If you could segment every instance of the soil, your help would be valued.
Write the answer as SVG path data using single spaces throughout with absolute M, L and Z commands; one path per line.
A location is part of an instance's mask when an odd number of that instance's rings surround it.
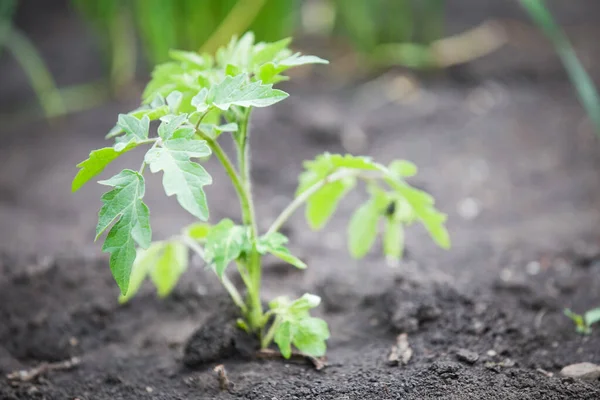
M 323 232 L 310 232 L 299 213 L 285 227 L 294 251 L 310 265 L 303 272 L 267 259 L 264 276 L 264 301 L 281 294 L 317 293 L 324 301 L 317 314 L 328 321 L 331 331 L 326 368 L 319 371 L 307 363 L 252 358 L 249 344 L 226 324 L 232 309 L 216 279 L 195 260 L 172 295 L 160 301 L 148 284 L 129 304 L 119 306 L 106 255 L 92 241 L 101 188 L 90 184 L 75 195 L 69 192 L 75 164 L 101 145 L 117 114 L 135 107 L 138 94 L 50 123 L 39 120 L 6 122 L 1 128 L 0 216 L 0 399 L 375 399 L 600 399 L 600 383 L 560 377 L 561 367 L 578 362 L 600 363 L 600 328 L 585 336 L 576 334 L 573 325 L 562 313 L 565 306 L 580 312 L 600 305 L 600 214 L 599 147 L 592 130 L 556 57 L 526 57 L 521 48 L 509 50 L 449 72 L 422 76 L 417 85 L 404 71 L 392 70 L 369 82 L 340 85 L 339 79 L 320 70 L 282 86 L 293 95 L 275 107 L 255 112 L 252 124 L 257 208 L 263 231 L 292 196 L 303 161 L 323 151 L 369 154 L 383 162 L 406 157 L 421 167 L 412 184 L 431 192 L 448 215 L 453 248 L 447 252 L 436 248 L 420 226 L 408 231 L 405 261 L 392 269 L 376 251 L 362 260 L 352 260 L 346 252 L 344 235 L 349 215 L 363 197 L 359 192 L 348 197 Z M 18 20 L 40 47 L 59 83 L 81 82 L 101 75 L 98 59 L 80 23 L 60 7 L 49 7 L 42 20 L 21 14 Z M 174 233 L 193 219 L 162 193 L 159 176 L 150 176 L 147 193 L 155 239 Z M 213 159 L 206 165 L 216 181 L 207 191 L 213 219 L 239 216 L 233 192 Z M 0 103 L 3 108 L 27 97 L 26 82 L 19 67 L 6 57 L 2 58 Z M 32 380 L 21 382 L 4 378 L 9 373 L 76 357 L 81 361 L 71 368 L 48 370 Z M 593 4 L 581 2 L 562 11 L 568 23 L 593 29 Z M 400 333 L 406 333 L 412 355 L 406 364 L 391 365 L 387 358 Z M 469 13 L 449 12 L 459 26 L 479 23 L 484 7 Z M 581 47 L 593 77 L 600 76 L 599 57 Z M 222 363 L 232 385 L 223 392 L 213 368 Z M 486 8 L 502 18 L 517 18 L 514 6 Z M 105 175 L 139 161 L 139 152 L 112 165 Z

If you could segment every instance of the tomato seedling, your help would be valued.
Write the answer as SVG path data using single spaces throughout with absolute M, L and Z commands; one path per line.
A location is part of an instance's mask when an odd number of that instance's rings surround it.
M 600 321 L 600 308 L 596 308 L 586 312 L 583 314 L 577 314 L 569 309 L 565 309 L 564 312 L 565 315 L 572 320 L 575 325 L 576 332 L 582 334 L 587 335 L 591 334 L 592 330 L 591 326 L 596 323 Z
M 141 107 L 129 113 L 119 115 L 117 124 L 106 137 L 115 141 L 114 145 L 92 151 L 87 159 L 78 165 L 79 170 L 71 186 L 75 192 L 114 160 L 136 147 L 150 146 L 138 170 L 126 169 L 99 184 L 111 187 L 103 196 L 96 231 L 96 240 L 108 230 L 102 250 L 110 254 L 110 270 L 120 289 L 120 302 L 126 302 L 138 291 L 145 278 L 150 277 L 161 297 L 168 295 L 187 268 L 190 250 L 198 254 L 216 275 L 240 310 L 239 327 L 258 337 L 263 349 L 275 342 L 285 358 L 291 357 L 292 346 L 311 356 L 323 356 L 330 333 L 325 321 L 310 316 L 309 311 L 320 304 L 319 296 L 307 294 L 295 300 L 283 297 L 272 300 L 265 312 L 261 300 L 261 259 L 268 254 L 277 257 L 297 268 L 307 268 L 303 261 L 291 254 L 287 246 L 288 238 L 278 231 L 298 208 L 305 206 L 307 223 L 315 230 L 323 228 L 334 212 L 340 200 L 361 181 L 365 183 L 370 198 L 352 214 L 348 230 L 348 247 L 352 256 L 359 258 L 367 254 L 374 245 L 383 220 L 383 251 L 391 261 L 402 257 L 404 227 L 416 221 L 422 222 L 434 240 L 443 248 L 449 248 L 450 241 L 444 225 L 447 216 L 434 209 L 434 200 L 430 195 L 407 184 L 404 179 L 417 173 L 415 165 L 407 161 L 397 160 L 386 166 L 366 157 L 325 153 L 305 163 L 294 198 L 265 233 L 258 232 L 250 175 L 249 119 L 252 109 L 270 106 L 285 99 L 288 94 L 272 86 L 288 78 L 282 74 L 290 68 L 307 64 L 328 64 L 324 59 L 291 52 L 288 38 L 272 43 L 256 43 L 251 32 L 215 52 L 215 56 L 182 51 L 171 51 L 171 61 L 156 67 L 142 97 Z M 182 207 L 199 220 L 171 238 L 153 242 L 149 210 L 144 202 L 145 188 L 144 174 L 162 172 L 166 196 L 175 196 Z M 214 155 L 223 166 L 237 194 L 241 208 L 241 225 L 227 218 L 215 224 L 208 224 L 209 211 L 203 187 L 212 183 L 212 178 L 200 163 Z M 218 143 L 225 132 L 232 137 L 237 153 L 237 164 L 233 162 Z M 240 293 L 227 276 L 226 268 L 235 265 L 245 286 L 245 293 Z M 160 121 L 153 137 L 149 133 L 152 120 Z

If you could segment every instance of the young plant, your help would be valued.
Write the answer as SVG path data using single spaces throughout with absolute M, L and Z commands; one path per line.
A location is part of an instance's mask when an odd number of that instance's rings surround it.
M 196 252 L 217 276 L 240 310 L 239 328 L 258 336 L 263 349 L 276 342 L 284 357 L 290 357 L 293 346 L 305 354 L 323 356 L 330 333 L 325 321 L 310 316 L 309 311 L 320 304 L 319 296 L 307 294 L 295 300 L 284 297 L 273 299 L 265 312 L 261 300 L 261 259 L 269 253 L 300 269 L 307 267 L 303 261 L 292 255 L 287 246 L 288 239 L 278 230 L 296 210 L 305 204 L 308 223 L 313 229 L 321 229 L 332 215 L 341 199 L 362 180 L 366 185 L 370 199 L 357 209 L 350 221 L 348 232 L 349 251 L 355 257 L 362 257 L 373 247 L 381 219 L 385 224 L 382 249 L 391 260 L 402 256 L 404 226 L 420 220 L 437 243 L 446 249 L 451 243 L 444 227 L 445 216 L 436 210 L 431 196 L 408 185 L 403 178 L 416 174 L 416 167 L 408 161 L 394 161 L 388 166 L 377 163 L 369 158 L 325 153 L 306 163 L 293 201 L 280 214 L 265 233 L 258 232 L 250 177 L 249 124 L 251 109 L 270 106 L 286 98 L 289 94 L 273 88 L 273 84 L 288 79 L 282 73 L 292 67 L 314 63 L 326 64 L 325 59 L 293 53 L 288 49 L 289 39 L 268 43 L 255 43 L 253 35 L 248 33 L 217 51 L 216 56 L 180 51 L 171 51 L 171 61 L 156 67 L 143 95 L 142 107 L 127 114 L 119 115 L 117 124 L 106 137 L 115 139 L 114 145 L 90 152 L 89 158 L 77 165 L 80 169 L 71 187 L 75 192 L 105 168 L 111 162 L 136 147 L 150 146 L 139 169 L 127 169 L 100 183 L 111 188 L 103 195 L 95 239 L 108 231 L 102 250 L 110 254 L 110 269 L 121 291 L 120 302 L 128 301 L 135 294 L 146 277 L 151 279 L 161 297 L 169 294 L 188 265 L 188 251 Z M 175 195 L 180 205 L 199 220 L 171 238 L 153 242 L 148 208 L 144 202 L 145 187 L 144 174 L 163 172 L 163 185 L 167 196 Z M 214 155 L 223 166 L 238 196 L 242 217 L 241 225 L 228 218 L 209 225 L 209 211 L 203 187 L 212 183 L 212 178 L 197 160 L 203 161 Z M 237 151 L 237 161 L 235 165 L 219 144 L 224 132 L 231 135 Z M 232 265 L 237 269 L 245 286 L 244 296 L 229 280 L 225 270 Z M 159 120 L 156 136 L 149 136 L 150 120 Z
M 575 325 L 576 331 L 578 333 L 588 335 L 592 332 L 591 326 L 596 323 L 600 321 L 600 308 L 595 308 L 584 313 L 583 315 L 575 313 L 569 309 L 565 309 L 564 312 L 565 315 L 572 320 Z

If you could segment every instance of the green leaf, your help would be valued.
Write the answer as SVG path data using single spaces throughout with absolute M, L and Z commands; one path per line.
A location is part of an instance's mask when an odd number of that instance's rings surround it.
M 146 249 L 137 249 L 137 254 L 133 265 L 128 287 L 126 294 L 120 294 L 118 299 L 119 303 L 123 304 L 127 302 L 136 295 L 149 272 L 154 266 L 164 246 L 164 242 L 154 242 Z
M 217 50 L 215 58 L 217 62 L 221 67 L 225 68 L 228 64 L 233 65 L 245 71 L 247 70 L 250 64 L 254 42 L 254 32 L 248 31 L 239 39 L 235 36 L 231 39 L 229 43 L 226 47 L 222 47 Z
M 276 63 L 281 66 L 284 66 L 289 68 L 292 67 L 310 64 L 329 64 L 329 61 L 320 58 L 316 56 L 308 55 L 301 55 L 300 53 L 296 53 Z
M 290 321 L 285 321 L 280 324 L 275 333 L 274 337 L 274 341 L 278 346 L 282 355 L 285 359 L 289 359 L 292 351 L 291 347 L 292 337 L 292 327 Z
M 124 142 L 135 141 L 139 141 L 144 140 L 148 138 L 150 118 L 146 115 L 144 115 L 141 120 L 132 115 L 126 114 L 119 114 L 118 121 L 117 125 L 125 132 L 125 136 L 123 139 Z
M 275 342 L 279 347 L 282 354 L 286 359 L 290 357 L 292 344 L 303 353 L 312 356 L 319 357 L 325 354 L 326 346 L 325 341 L 329 338 L 330 334 L 329 330 L 325 321 L 317 318 L 310 317 L 309 310 L 316 307 L 320 304 L 320 297 L 306 293 L 300 298 L 292 302 L 287 297 L 280 297 L 272 301 L 269 305 L 271 309 L 277 316 L 275 322 L 277 326 L 274 338 Z
M 150 276 L 157 289 L 158 296 L 163 297 L 167 296 L 173 290 L 182 274 L 187 270 L 188 264 L 188 248 L 183 244 L 178 241 L 171 241 L 166 243 L 162 249 L 160 257 L 156 261 L 155 265 L 150 271 Z
M 183 99 L 183 94 L 179 91 L 172 91 L 166 98 L 166 102 L 169 108 L 172 113 L 177 114 L 182 103 Z
M 177 50 L 170 50 L 169 53 L 170 58 L 182 62 L 191 64 L 196 67 L 200 69 L 208 69 L 212 67 L 213 63 L 213 59 L 207 54 L 200 54 L 196 52 Z
M 584 315 L 585 322 L 588 327 L 598 322 L 600 322 L 600 308 L 596 308 L 586 312 Z
M 303 162 L 305 170 L 299 177 L 299 185 L 295 195 L 297 196 L 318 182 L 322 180 L 336 171 L 343 168 L 365 171 L 375 171 L 380 170 L 381 166 L 368 157 L 336 154 L 331 154 L 326 152 L 318 156 L 313 160 Z
M 187 114 L 181 114 L 176 116 L 174 115 L 169 115 L 162 118 L 161 117 L 162 121 L 157 130 L 158 135 L 164 140 L 172 138 L 175 132 L 181 125 L 187 121 Z M 189 127 L 190 133 L 193 134 L 194 130 L 192 127 Z
M 291 55 L 288 52 L 286 57 L 278 60 L 274 60 L 271 62 L 267 62 L 254 69 L 259 79 L 264 83 L 277 83 L 288 78 L 280 75 L 283 72 L 293 67 L 309 64 L 328 64 L 328 61 L 315 56 L 303 56 L 298 53 Z
M 269 253 L 285 262 L 290 264 L 297 268 L 302 269 L 306 269 L 307 265 L 301 260 L 295 256 L 291 254 L 287 248 L 280 249 L 273 249 L 269 251 Z
M 315 230 L 321 229 L 330 218 L 335 211 L 340 201 L 346 193 L 355 186 L 356 179 L 343 179 L 327 184 L 316 192 L 307 200 L 306 209 L 306 218 L 311 228 Z
M 278 258 L 300 269 L 304 269 L 308 267 L 303 261 L 291 254 L 289 250 L 285 245 L 289 239 L 279 232 L 275 232 L 270 234 L 260 237 L 257 244 L 257 249 L 259 253 L 264 254 L 269 253 Z
M 397 181 L 387 180 L 397 192 L 397 193 L 403 197 L 410 206 L 415 215 L 420 219 L 434 241 L 441 247 L 445 249 L 449 249 L 451 245 L 449 234 L 444 224 L 447 219 L 447 215 L 438 211 L 433 207 L 434 200 L 429 194 Z
M 310 317 L 298 321 L 294 326 L 293 338 L 292 342 L 295 347 L 299 349 L 302 353 L 316 357 L 320 357 L 324 355 L 326 351 L 326 345 L 325 341 L 329 338 L 330 333 L 326 322 L 321 319 Z
M 205 157 L 210 155 L 211 151 L 205 141 L 186 139 L 171 139 L 163 142 L 162 147 L 153 148 L 146 154 L 145 159 L 153 173 L 163 170 L 163 186 L 168 197 L 175 194 L 180 205 L 191 214 L 204 221 L 208 219 L 209 213 L 203 186 L 211 184 L 213 180 L 202 166 L 189 160 L 193 157 Z
M 120 151 L 115 150 L 113 147 L 109 147 L 96 150 L 89 153 L 89 158 L 76 165 L 80 169 L 73 180 L 72 185 L 72 192 L 75 192 L 81 188 L 86 183 L 95 176 L 101 173 L 105 168 L 109 164 L 121 155 L 136 147 L 136 143 L 132 142 Z
M 144 117 L 148 117 L 150 121 L 156 120 L 166 115 L 171 111 L 165 100 L 162 96 L 159 95 L 155 97 L 155 100 L 150 104 L 145 104 L 139 107 L 139 108 L 128 113 L 128 115 L 138 119 L 142 119 Z M 118 136 L 124 133 L 124 130 L 118 124 L 113 127 L 105 137 L 105 139 L 110 139 Z
M 238 126 L 235 122 L 222 125 L 208 124 L 201 124 L 199 128 L 204 134 L 213 139 L 217 138 L 224 132 L 238 132 Z
M 266 107 L 274 104 L 288 97 L 288 94 L 280 90 L 272 88 L 272 85 L 264 85 L 259 82 L 249 82 L 248 75 L 244 73 L 234 77 L 226 76 L 223 81 L 211 87 L 207 97 L 207 102 L 222 110 L 228 110 L 231 106 L 235 105 L 243 107 Z
M 592 333 L 590 328 L 586 323 L 584 316 L 577 314 L 573 312 L 569 309 L 565 309 L 564 314 L 571 319 L 574 323 L 576 327 L 576 332 L 582 334 L 588 334 Z
M 416 165 L 414 163 L 404 160 L 396 160 L 389 164 L 388 168 L 392 174 L 399 178 L 411 177 L 417 174 L 418 170 Z
M 149 221 L 149 209 L 142 201 L 145 192 L 144 179 L 139 173 L 131 170 L 124 170 L 106 181 L 99 181 L 100 184 L 115 187 L 101 197 L 103 205 L 99 213 L 99 220 L 96 230 L 96 240 L 113 222 L 117 221 L 107 235 L 102 250 L 110 253 L 110 267 L 113 275 L 124 296 L 128 289 L 132 266 L 136 256 L 135 242 L 142 248 L 147 248 L 150 244 L 152 234 Z
M 212 228 L 210 224 L 202 222 L 198 222 L 187 226 L 184 230 L 184 234 L 195 240 L 204 240 Z
M 396 262 L 402 258 L 404 243 L 404 231 L 402 225 L 396 222 L 391 218 L 385 218 L 385 228 L 383 238 L 383 249 L 384 253 L 392 262 Z
M 380 216 L 380 212 L 377 206 L 377 203 L 373 198 L 359 207 L 352 216 L 348 228 L 348 246 L 351 256 L 355 258 L 361 258 L 365 256 L 373 246 L 377 235 L 378 221 Z
M 304 295 L 290 304 L 288 313 L 292 315 L 302 315 L 309 310 L 315 308 L 319 306 L 321 302 L 321 298 L 318 296 L 309 293 L 305 293 Z
M 207 101 L 208 96 L 209 92 L 207 88 L 202 88 L 191 100 L 191 105 L 195 108 L 197 112 L 202 113 L 206 112 L 209 108 L 210 106 Z
M 220 279 L 229 263 L 237 259 L 245 251 L 249 250 L 251 245 L 248 236 L 248 229 L 242 226 L 236 225 L 230 219 L 224 219 L 212 228 L 206 237 L 204 248 L 204 253 L 205 261 L 214 268 Z
M 278 41 L 270 43 L 266 43 L 262 42 L 255 45 L 253 51 L 252 62 L 255 68 L 260 66 L 265 63 L 269 62 L 274 61 L 281 52 L 288 47 L 292 40 L 291 38 L 285 38 Z

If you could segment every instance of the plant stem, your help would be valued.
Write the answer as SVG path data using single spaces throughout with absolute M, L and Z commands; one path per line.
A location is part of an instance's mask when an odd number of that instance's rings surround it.
M 243 218 L 250 208 L 248 196 L 244 189 L 244 187 L 240 180 L 240 178 L 231 161 L 220 145 L 216 141 L 202 133 L 200 130 L 196 129 L 196 133 L 204 140 L 205 140 L 215 155 L 219 160 L 225 169 L 226 172 L 231 180 L 241 205 Z
M 281 213 L 271 225 L 266 234 L 271 234 L 277 232 L 281 227 L 291 216 L 295 211 L 315 193 L 325 185 L 339 180 L 360 175 L 360 171 L 344 169 L 335 172 L 327 176 L 314 184 L 304 191 L 291 202 Z
M 233 284 L 224 273 L 220 279 L 223 285 L 229 294 L 232 298 L 235 304 L 241 309 L 243 313 L 247 313 L 247 308 L 240 294 Z M 180 238 L 186 245 L 202 258 L 204 258 L 204 253 L 201 247 L 191 238 L 183 234 Z
M 256 239 L 255 220 L 252 212 L 253 208 L 251 202 L 251 198 L 229 158 L 217 142 L 200 131 L 196 129 L 197 134 L 206 142 L 224 167 L 233 184 L 239 199 L 244 223 L 251 226 L 251 239 L 253 246 L 250 256 L 250 261 L 246 266 L 249 277 L 249 285 L 245 280 L 248 295 L 247 308 L 244 314 L 251 330 L 255 332 L 259 332 L 262 318 L 262 305 L 260 299 L 260 265 L 256 263 L 256 255 L 259 255 L 256 249 Z
M 261 348 L 264 349 L 268 347 L 272 341 L 277 328 L 280 325 L 281 321 L 281 317 L 277 316 L 267 332 L 266 335 L 263 336 L 261 340 Z
M 247 208 L 243 207 L 243 221 L 245 225 L 250 226 L 250 241 L 252 245 L 252 249 L 249 255 L 249 259 L 246 265 L 249 277 L 250 284 L 247 298 L 249 310 L 247 317 L 250 328 L 256 332 L 260 332 L 262 327 L 262 319 L 263 315 L 260 297 L 261 275 L 260 254 L 256 247 L 258 232 L 251 186 L 250 161 L 249 163 L 250 153 L 248 144 L 249 140 L 249 124 L 251 109 L 247 108 L 243 113 L 240 120 L 239 138 L 236 140 L 238 161 L 241 177 L 241 181 L 248 200 Z

